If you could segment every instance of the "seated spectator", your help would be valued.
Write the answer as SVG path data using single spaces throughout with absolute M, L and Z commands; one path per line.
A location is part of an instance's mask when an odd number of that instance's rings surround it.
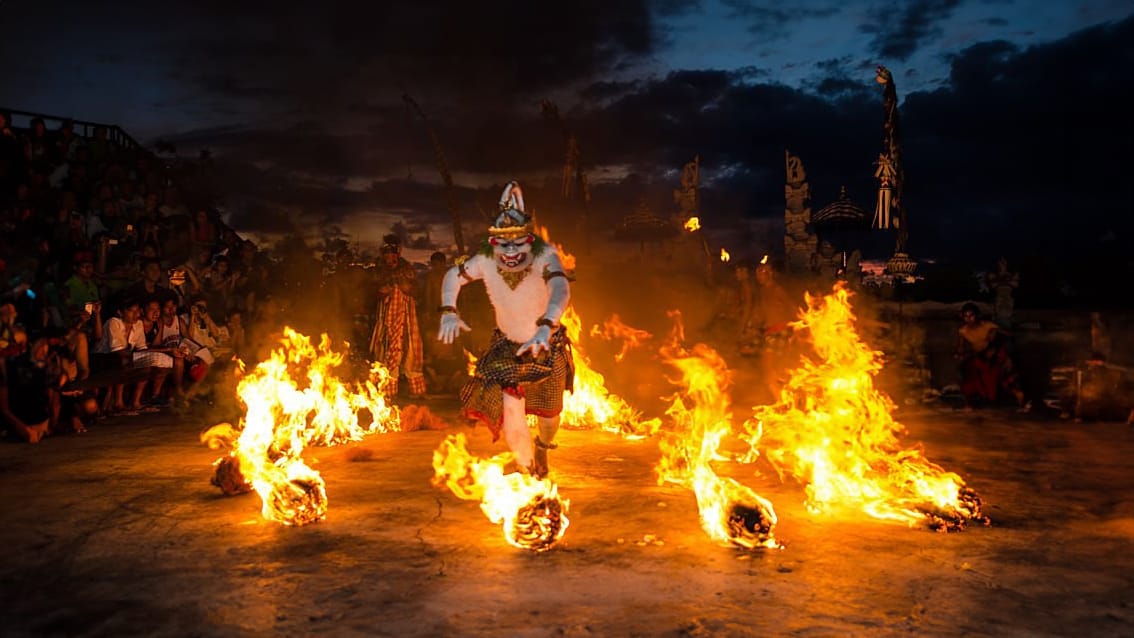
M 19 140 L 10 125 L 10 121 L 7 113 L 0 111 L 0 202 L 7 202 L 9 196 L 13 194 L 22 176 L 24 168 L 24 154 Z
M 111 146 L 108 140 L 108 129 L 103 126 L 96 126 L 93 131 L 93 135 L 91 139 L 87 141 L 87 147 L 90 161 L 97 165 L 103 164 L 110 156 Z
M 226 313 L 232 305 L 232 300 L 237 282 L 240 277 L 239 273 L 231 272 L 229 259 L 223 255 L 219 255 L 213 261 L 211 268 L 205 272 L 201 282 L 201 291 L 208 303 L 209 307 L 222 314 Z
M 208 275 L 211 268 L 212 252 L 210 247 L 197 246 L 193 248 L 188 260 L 174 269 L 183 274 L 184 280 L 183 288 L 187 297 L 200 295 L 203 291 L 203 280 Z
M 79 147 L 85 146 L 84 141 L 74 133 L 74 122 L 69 119 L 63 121 L 56 133 L 54 142 L 55 148 L 53 152 L 55 161 L 59 163 L 68 162 L 76 159 L 77 151 Z
M 177 294 L 164 286 L 165 274 L 162 270 L 160 263 L 156 258 L 147 258 L 142 263 L 140 280 L 132 284 L 125 289 L 125 295 L 139 300 L 144 303 L 156 301 L 159 309 L 168 300 L 177 300 Z
M 961 312 L 962 325 L 958 330 L 958 342 L 955 356 L 961 363 L 961 388 L 968 410 L 978 403 L 994 404 L 1006 393 L 1013 397 L 1021 411 L 1029 411 L 1031 407 L 1019 385 L 1019 379 L 1002 338 L 1004 331 L 994 322 L 979 317 L 979 307 L 970 302 L 963 306 Z
M 220 326 L 212 319 L 207 300 L 203 295 L 190 296 L 189 313 L 182 316 L 187 329 L 187 337 L 202 346 L 214 350 L 221 348 L 226 348 L 230 336 L 226 327 Z
M 26 348 L 27 342 L 27 335 L 23 328 L 15 323 L 18 315 L 15 305 L 11 303 L 3 303 L 0 307 L 0 358 L 10 358 L 22 354 Z
M 24 152 L 27 162 L 31 165 L 32 169 L 37 171 L 50 170 L 51 156 L 53 148 L 44 120 L 38 116 L 30 121 L 30 129 L 24 140 Z
M 79 368 L 79 378 L 86 378 L 90 372 L 90 359 L 88 355 L 89 343 L 96 343 L 102 336 L 102 306 L 99 287 L 94 278 L 94 262 L 93 253 L 82 252 L 75 255 L 75 273 L 64 283 L 63 290 L 67 324 L 75 328 L 68 337 L 74 350 Z
M 194 246 L 207 248 L 211 252 L 220 239 L 220 235 L 217 227 L 206 209 L 198 209 L 192 218 L 190 224 L 190 239 Z
M 52 371 L 48 365 L 49 345 L 46 339 L 41 339 L 20 356 L 0 360 L 0 417 L 4 430 L 29 443 L 37 443 L 50 431 L 52 415 L 58 403 L 58 378 L 52 378 Z
M 173 358 L 166 353 L 149 352 L 144 333 L 144 326 L 141 320 L 142 308 L 137 299 L 126 299 L 117 316 L 109 318 L 104 325 L 102 338 L 96 346 L 93 362 L 96 370 L 125 370 L 131 368 L 153 368 L 151 378 L 158 386 L 157 378 L 173 368 Z M 143 409 L 142 399 L 146 384 L 144 380 L 137 383 L 134 389 L 131 404 L 127 406 L 124 400 L 125 383 L 114 384 L 105 397 L 102 408 L 105 413 L 136 414 Z

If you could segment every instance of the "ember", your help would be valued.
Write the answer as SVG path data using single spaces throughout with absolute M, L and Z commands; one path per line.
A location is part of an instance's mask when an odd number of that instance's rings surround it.
M 321 520 L 326 516 L 327 498 L 322 476 L 303 462 L 301 454 L 308 445 L 330 445 L 359 440 L 366 434 L 400 429 L 397 409 L 388 403 L 384 393 L 389 381 L 389 371 L 375 363 L 368 380 L 348 387 L 333 374 L 346 357 L 332 350 L 329 338 L 325 334 L 317 347 L 308 338 L 287 327 L 279 347 L 238 382 L 237 392 L 247 411 L 237 428 L 222 423 L 209 429 L 200 437 L 214 449 L 223 448 L 231 450 L 215 463 L 216 469 L 212 482 L 228 494 L 242 493 L 249 484 L 261 497 L 263 518 L 291 525 L 301 525 Z
M 792 476 L 806 485 L 808 510 L 818 513 L 841 507 L 856 509 L 872 517 L 915 524 L 921 523 L 938 530 L 962 529 L 968 521 L 988 525 L 988 518 L 981 514 L 979 497 L 958 477 L 926 459 L 919 449 L 903 448 L 897 438 L 905 428 L 891 417 L 895 407 L 890 398 L 875 388 L 872 379 L 882 367 L 881 353 L 872 350 L 858 337 L 846 287 L 838 283 L 831 294 L 821 298 L 807 297 L 807 308 L 792 326 L 811 343 L 815 356 L 804 356 L 799 367 L 792 372 L 775 405 L 755 407 L 753 419 L 745 424 L 753 457 L 760 450 L 778 472 Z

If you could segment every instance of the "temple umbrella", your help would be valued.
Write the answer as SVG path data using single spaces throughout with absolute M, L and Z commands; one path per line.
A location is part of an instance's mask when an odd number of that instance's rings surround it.
M 648 242 L 662 242 L 677 236 L 680 232 L 671 221 L 660 218 L 642 207 L 626 216 L 614 228 L 614 238 L 621 241 L 633 241 L 639 243 L 641 252 L 645 254 L 645 247 Z
M 839 198 L 812 214 L 812 226 L 819 239 L 830 242 L 837 250 L 849 252 L 862 247 L 863 234 L 870 230 L 870 218 L 865 209 L 848 198 L 845 186 L 840 189 Z

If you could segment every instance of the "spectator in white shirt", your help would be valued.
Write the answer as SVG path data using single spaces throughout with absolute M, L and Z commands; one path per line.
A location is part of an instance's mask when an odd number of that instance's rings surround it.
M 172 357 L 167 354 L 146 352 L 147 347 L 141 315 L 142 309 L 137 299 L 126 300 L 117 315 L 105 321 L 102 337 L 95 347 L 93 364 L 100 370 L 121 370 L 138 367 L 155 368 L 154 372 L 163 376 L 173 365 Z M 144 408 L 141 400 L 146 384 L 145 380 L 137 383 L 130 407 L 124 404 L 124 384 L 118 384 L 112 387 L 103 402 L 103 412 L 127 415 L 136 414 Z

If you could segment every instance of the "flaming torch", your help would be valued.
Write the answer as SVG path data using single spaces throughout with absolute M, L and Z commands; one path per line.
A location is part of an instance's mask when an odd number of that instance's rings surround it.
M 679 311 L 670 311 L 675 322 L 674 339 L 661 352 L 666 363 L 677 370 L 681 377 L 671 381 L 680 387 L 667 413 L 675 427 L 658 443 L 663 455 L 657 466 L 659 484 L 672 483 L 692 489 L 697 501 L 702 529 L 716 542 L 750 549 L 759 547 L 778 548 L 773 532 L 777 519 L 771 503 L 735 480 L 718 476 L 712 467 L 711 462 L 726 459 L 718 454 L 721 441 L 732 430 L 729 394 L 731 375 L 723 359 L 716 351 L 704 344 L 696 344 L 690 352 L 681 346 L 683 330 Z
M 237 427 L 220 423 L 200 436 L 212 448 L 229 447 L 229 453 L 217 460 L 213 482 L 230 495 L 254 489 L 262 500 L 261 514 L 264 518 L 289 525 L 302 525 L 322 520 L 326 517 L 327 501 L 324 481 L 318 472 L 306 465 L 300 455 L 311 444 L 328 446 L 358 440 L 368 433 L 399 430 L 399 415 L 396 408 L 386 402 L 385 392 L 390 380 L 388 370 L 376 363 L 370 372 L 370 380 L 348 387 L 332 373 L 344 360 L 344 355 L 333 351 L 327 334 L 316 347 L 309 338 L 286 327 L 280 347 L 239 381 L 237 392 L 247 411 Z
M 446 438 L 433 454 L 434 484 L 447 486 L 459 499 L 479 501 L 482 510 L 492 523 L 501 524 L 506 541 L 513 546 L 537 552 L 547 551 L 562 538 L 569 524 L 566 514 L 570 502 L 559 497 L 554 483 L 546 479 L 537 479 L 522 472 L 504 473 L 504 468 L 512 458 L 511 453 L 503 453 L 488 459 L 478 459 L 468 452 L 464 435 L 458 434 Z
M 871 349 L 858 336 L 846 286 L 840 281 L 831 293 L 821 298 L 806 296 L 807 308 L 793 327 L 808 334 L 816 356 L 804 358 L 781 391 L 777 404 L 756 407 L 753 418 L 745 424 L 753 454 L 761 437 L 763 454 L 781 475 L 787 474 L 806 484 L 808 510 L 818 513 L 841 506 L 856 509 L 874 518 L 904 522 L 912 526 L 921 523 L 940 532 L 961 529 L 970 521 L 988 525 L 990 520 L 981 514 L 981 498 L 958 476 L 927 460 L 919 449 L 901 447 L 898 438 L 905 428 L 891 417 L 895 406 L 889 398 L 874 387 L 873 378 L 882 367 L 881 353 Z

